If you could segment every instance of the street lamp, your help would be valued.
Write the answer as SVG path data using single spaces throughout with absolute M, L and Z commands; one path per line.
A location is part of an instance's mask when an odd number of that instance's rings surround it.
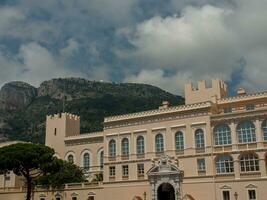
M 146 196 L 147 196 L 146 192 L 143 193 L 144 199 L 145 200 L 146 200 Z
M 235 200 L 239 199 L 238 198 L 238 193 L 236 191 L 234 194 Z

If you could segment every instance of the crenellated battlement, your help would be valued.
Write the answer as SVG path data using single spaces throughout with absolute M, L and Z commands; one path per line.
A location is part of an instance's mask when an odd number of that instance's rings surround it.
M 53 143 L 59 141 L 59 137 L 62 141 L 65 137 L 76 136 L 80 135 L 80 117 L 76 115 L 69 113 L 64 112 L 66 113 L 59 113 L 51 115 L 47 115 L 46 120 L 46 144 L 55 145 L 57 145 Z M 64 144 L 65 143 L 61 144 L 64 145 Z
M 76 115 L 69 113 L 56 113 L 58 114 L 48 115 L 47 116 L 47 120 L 63 119 L 78 120 L 80 120 L 80 117 L 77 115 Z
M 198 83 L 196 87 L 191 83 L 185 85 L 185 96 L 186 104 L 191 104 L 213 100 L 224 98 L 228 96 L 228 91 L 227 86 L 224 81 L 217 79 L 212 79 L 211 83 L 211 87 L 208 87 L 206 81 L 204 80 L 198 81 Z
M 185 87 L 187 91 L 187 92 L 192 91 L 192 92 L 197 91 L 204 91 L 208 89 L 211 89 L 218 88 L 226 92 L 227 92 L 227 86 L 225 82 L 221 80 L 217 79 L 212 79 L 211 83 L 211 87 L 208 87 L 207 84 L 206 80 L 202 80 L 198 81 L 196 88 L 193 83 L 186 84 Z

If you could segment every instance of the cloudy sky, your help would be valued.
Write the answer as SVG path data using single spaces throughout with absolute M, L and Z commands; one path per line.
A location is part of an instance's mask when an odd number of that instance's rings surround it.
M 152 84 L 176 94 L 182 94 L 184 83 L 201 79 L 220 78 L 225 80 L 234 88 L 242 86 L 252 90 L 258 90 L 267 89 L 267 11 L 267 0 L 261 0 L 44 0 L 0 0 L 0 86 L 9 81 L 16 80 L 26 81 L 36 86 L 45 80 L 58 77 L 81 77 L 89 79 L 122 82 L 136 82 Z

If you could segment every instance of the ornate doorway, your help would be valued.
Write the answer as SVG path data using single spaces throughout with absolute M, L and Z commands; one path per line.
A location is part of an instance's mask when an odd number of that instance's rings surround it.
M 168 183 L 165 183 L 161 184 L 158 188 L 157 194 L 158 198 L 158 200 L 175 200 L 175 194 L 174 189 L 172 185 Z
M 172 159 L 168 156 L 163 156 L 155 163 L 154 161 L 152 168 L 147 172 L 149 181 L 151 186 L 152 200 L 177 200 L 181 198 L 181 194 L 180 192 L 183 175 L 183 172 L 179 170 L 178 166 L 172 163 Z

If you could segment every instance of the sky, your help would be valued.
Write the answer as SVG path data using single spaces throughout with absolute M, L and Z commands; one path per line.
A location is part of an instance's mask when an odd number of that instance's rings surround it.
M 183 94 L 184 84 L 204 79 L 218 78 L 226 81 L 233 90 L 239 87 L 244 87 L 251 91 L 267 90 L 267 80 L 266 76 L 267 62 L 267 0 L 262 0 L 104 0 L 0 0 L 0 86 L 7 82 L 17 80 L 27 82 L 37 87 L 42 81 L 60 77 L 80 77 L 92 80 L 100 80 L 114 82 L 131 82 L 152 84 L 175 94 Z

